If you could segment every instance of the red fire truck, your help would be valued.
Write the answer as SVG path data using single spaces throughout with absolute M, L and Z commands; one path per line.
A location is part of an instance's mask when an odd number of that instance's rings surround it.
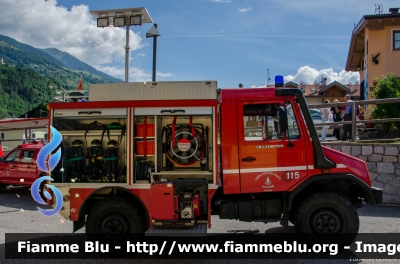
M 87 102 L 60 102 L 50 103 L 49 108 L 49 123 L 63 135 L 61 170 L 52 182 L 63 194 L 64 204 L 61 215 L 74 222 L 74 232 L 84 226 L 87 233 L 96 233 L 100 239 L 111 235 L 124 237 L 128 233 L 156 234 L 160 232 L 206 232 L 211 225 L 211 215 L 218 215 L 222 219 L 233 219 L 249 222 L 280 222 L 285 228 L 291 222 L 300 234 L 311 234 L 316 239 L 350 233 L 358 234 L 359 218 L 356 208 L 362 207 L 363 202 L 372 205 L 382 204 L 382 190 L 372 187 L 367 165 L 364 161 L 321 145 L 306 102 L 301 90 L 282 87 L 269 88 L 217 89 L 217 81 L 194 81 L 190 82 L 165 82 L 98 84 L 91 85 Z

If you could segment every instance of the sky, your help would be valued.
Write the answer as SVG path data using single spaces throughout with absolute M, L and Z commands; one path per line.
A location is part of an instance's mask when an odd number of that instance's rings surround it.
M 328 84 L 335 81 L 345 84 L 359 82 L 359 72 L 348 72 L 344 70 L 348 53 L 352 31 L 364 15 L 375 14 L 376 1 L 366 0 L 337 0 L 333 1 L 319 0 L 145 0 L 128 1 L 124 0 L 104 1 L 91 0 L 0 0 L 0 33 L 37 48 L 55 48 L 69 53 L 84 62 L 112 76 L 125 80 L 125 55 L 126 29 L 117 27 L 98 28 L 96 19 L 89 12 L 93 10 L 145 7 L 154 22 L 130 27 L 129 42 L 130 49 L 129 70 L 129 82 L 144 82 L 152 80 L 153 55 L 153 38 L 146 38 L 146 32 L 156 23 L 161 36 L 157 37 L 156 70 L 156 81 L 186 81 L 217 80 L 219 88 L 235 88 L 241 83 L 246 87 L 262 87 L 268 84 L 273 84 L 275 75 L 283 75 L 286 82 L 290 82 L 312 84 L 326 78 Z M 389 0 L 381 2 L 383 13 L 387 13 L 390 7 L 398 7 L 398 1 Z

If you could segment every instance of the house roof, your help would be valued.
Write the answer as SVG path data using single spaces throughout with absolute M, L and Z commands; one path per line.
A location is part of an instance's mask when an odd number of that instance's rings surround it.
M 320 93 L 322 93 L 331 88 L 335 86 L 336 86 L 344 90 L 345 90 L 345 92 L 349 93 L 351 92 L 350 88 L 347 87 L 336 81 L 333 82 L 328 85 L 327 85 L 321 89 Z
M 312 84 L 313 85 L 305 85 L 304 89 L 304 93 L 303 91 L 305 97 L 323 97 L 325 92 L 332 88 L 337 87 L 343 90 L 347 93 L 349 93 L 352 97 L 356 97 L 356 98 L 360 97 L 360 85 L 358 84 L 350 84 L 344 85 L 336 81 L 333 82 L 325 86 Z
M 336 81 L 333 82 L 327 85 L 315 84 L 304 84 L 304 89 L 302 89 L 305 97 L 310 98 L 314 97 L 316 98 L 320 98 L 324 97 L 324 92 L 334 87 L 337 87 L 344 90 L 345 92 L 350 94 L 352 96 L 350 97 L 359 98 L 360 96 L 360 84 L 357 83 L 344 85 Z M 289 83 L 285 83 L 285 87 L 287 87 L 292 88 L 295 83 L 293 82 L 287 82 Z M 273 86 L 275 85 L 271 84 L 266 86 L 267 87 L 275 87 Z M 296 86 L 301 89 L 302 87 Z
M 28 119 L 22 118 L 8 118 L 4 119 L 0 119 L 0 131 L 14 130 L 27 129 L 31 129 L 44 128 L 48 125 L 49 119 L 47 118 L 26 118 Z
M 362 66 L 362 59 L 364 58 L 365 34 L 365 27 L 372 31 L 373 30 L 383 30 L 385 26 L 400 25 L 400 14 L 393 12 L 386 14 L 382 14 L 364 15 L 359 22 L 354 28 L 352 34 L 348 54 L 345 69 L 347 71 L 359 71 Z
M 285 87 L 289 87 L 298 88 L 298 84 L 290 81 L 291 82 L 285 83 Z

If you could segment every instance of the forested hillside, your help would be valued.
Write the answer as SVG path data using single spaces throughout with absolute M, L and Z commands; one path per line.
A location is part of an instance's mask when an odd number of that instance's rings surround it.
M 83 88 L 88 89 L 90 83 L 99 83 L 122 82 L 122 80 L 112 77 L 97 70 L 81 61 L 69 54 L 53 48 L 41 50 L 19 42 L 6 36 L 0 35 L 0 56 L 5 64 L 0 64 L 0 118 L 24 116 L 25 112 L 31 117 L 37 117 L 47 115 L 46 105 L 54 99 L 55 89 L 76 90 L 81 76 L 83 81 Z
M 41 76 L 31 69 L 25 69 L 18 67 L 11 66 L 7 64 L 3 65 L 0 64 L 0 118 L 13 117 L 17 117 L 42 104 L 42 106 L 52 101 L 55 95 L 55 87 L 64 87 L 59 81 L 53 78 L 48 78 Z

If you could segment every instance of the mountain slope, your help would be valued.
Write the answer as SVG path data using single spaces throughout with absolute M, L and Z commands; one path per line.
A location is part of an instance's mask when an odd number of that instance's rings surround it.
M 19 42 L 9 37 L 0 35 L 0 57 L 3 57 L 4 61 L 9 64 L 18 66 L 19 67 L 32 69 L 39 74 L 45 77 L 52 78 L 59 80 L 61 85 L 57 88 L 64 89 L 76 89 L 80 78 L 80 74 L 82 71 L 83 85 L 84 89 L 88 89 L 89 83 L 110 83 L 113 77 L 104 78 L 104 72 L 101 76 L 81 69 L 69 68 L 59 59 L 42 50 L 33 47 Z M 77 64 L 83 65 L 85 63 L 81 62 Z M 122 80 L 115 79 L 119 82 L 122 82 Z
M 47 53 L 53 57 L 58 59 L 62 64 L 69 68 L 74 69 L 80 71 L 85 71 L 99 76 L 111 82 L 124 82 L 120 79 L 115 78 L 97 70 L 91 66 L 79 60 L 75 57 L 67 53 L 54 48 L 46 48 L 48 49 L 43 49 L 41 50 Z
M 28 45 L 19 42 L 11 38 L 6 36 L 0 35 L 0 46 L 11 48 L 12 52 L 5 50 L 0 50 L 0 55 L 3 55 L 3 58 L 9 60 L 8 63 L 18 63 L 21 67 L 25 66 L 29 66 L 29 62 L 35 61 L 36 64 L 49 64 L 61 68 L 63 67 L 62 63 L 57 59 L 45 52 Z
M 31 69 L 25 69 L 18 67 L 14 67 L 7 64 L 4 65 L 0 64 L 0 118 L 12 117 L 16 117 L 21 115 L 41 104 L 46 104 L 52 101 L 55 95 L 55 87 L 60 87 L 62 84 L 57 80 L 53 78 L 47 78 L 40 75 Z

